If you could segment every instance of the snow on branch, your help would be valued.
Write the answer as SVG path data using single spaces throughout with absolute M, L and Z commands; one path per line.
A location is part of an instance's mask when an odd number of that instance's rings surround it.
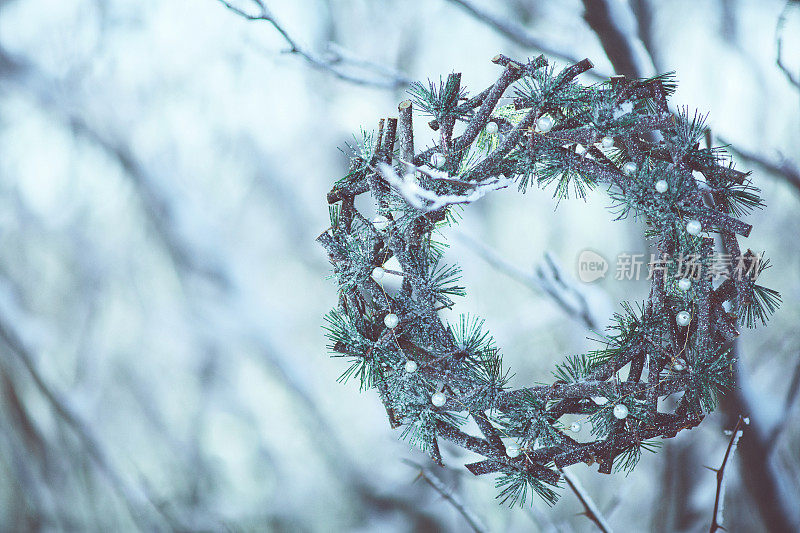
M 378 163 L 378 171 L 381 177 L 387 182 L 412 206 L 417 209 L 428 212 L 437 210 L 450 205 L 474 203 L 490 192 L 508 187 L 514 181 L 502 175 L 483 182 L 468 182 L 457 180 L 450 175 L 446 173 L 426 167 L 419 169 L 434 179 L 453 181 L 463 184 L 474 185 L 463 194 L 448 194 L 442 195 L 421 186 L 415 182 L 398 176 L 392 167 L 385 163 Z

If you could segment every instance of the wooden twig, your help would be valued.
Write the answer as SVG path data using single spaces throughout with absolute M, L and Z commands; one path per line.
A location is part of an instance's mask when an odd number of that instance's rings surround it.
M 712 521 L 709 532 L 713 533 L 719 529 L 722 529 L 722 507 L 724 504 L 724 477 L 725 469 L 730 458 L 735 450 L 742 433 L 742 427 L 745 423 L 741 415 L 738 418 L 730 439 L 721 465 L 718 469 L 708 468 L 716 473 L 716 486 L 715 501 L 713 511 Z
M 486 533 L 488 530 L 479 517 L 462 502 L 459 496 L 428 468 L 409 460 L 404 460 L 405 463 L 419 470 L 419 476 L 423 479 L 437 492 L 447 501 L 451 504 L 456 511 L 459 512 L 473 530 L 477 533 Z

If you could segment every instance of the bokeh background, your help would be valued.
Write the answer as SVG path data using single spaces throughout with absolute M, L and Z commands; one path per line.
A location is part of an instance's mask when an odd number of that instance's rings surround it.
M 418 475 L 429 463 L 390 429 L 377 396 L 336 382 L 344 362 L 329 359 L 321 327 L 323 314 L 337 302 L 325 255 L 313 239 L 328 226 L 325 193 L 346 170 L 347 158 L 339 149 L 361 128 L 371 129 L 405 97 L 405 81 L 463 72 L 463 83 L 477 93 L 500 73 L 489 59 L 499 52 L 521 59 L 544 52 L 559 65 L 588 56 L 597 67 L 585 83 L 613 73 L 644 75 L 675 70 L 680 86 L 671 104 L 707 112 L 714 143 L 729 143 L 740 168 L 750 170 L 769 207 L 748 217 L 756 228 L 742 246 L 766 251 L 774 263 L 764 283 L 781 291 L 785 302 L 768 327 L 744 332 L 738 346 L 742 387 L 725 398 L 720 411 L 644 458 L 633 473 L 604 476 L 584 465 L 569 467 L 613 527 L 620 531 L 698 531 L 710 525 L 716 477 L 702 466 L 719 466 L 737 413 L 752 420 L 726 472 L 725 524 L 730 531 L 778 531 L 799 525 L 800 431 L 797 402 L 800 305 L 800 3 L 768 0 L 457 1 L 453 0 L 266 0 L 277 27 L 265 20 L 249 20 L 215 0 L 0 0 L 0 531 L 464 531 L 470 527 L 454 506 Z M 524 196 L 512 190 L 496 192 L 464 210 L 462 222 L 450 235 L 450 258 L 461 263 L 469 296 L 456 308 L 485 318 L 520 386 L 549 377 L 553 363 L 590 345 L 586 328 L 536 285 L 547 252 L 573 277 L 578 253 L 587 247 L 607 255 L 648 252 L 638 222 L 613 222 L 602 193 L 556 205 L 551 191 L 533 188 Z M 592 531 L 594 527 L 569 489 L 553 509 L 538 501 L 523 510 L 498 506 L 491 478 L 475 478 L 461 467 L 467 458 L 448 448 L 449 468 L 433 473 L 491 531 Z M 611 273 L 605 280 L 577 287 L 598 324 L 605 324 L 621 299 L 645 299 L 647 282 L 615 281 Z M 261 12 L 257 1 L 231 3 L 253 15 Z M 416 120 L 418 139 L 431 135 L 421 120 Z

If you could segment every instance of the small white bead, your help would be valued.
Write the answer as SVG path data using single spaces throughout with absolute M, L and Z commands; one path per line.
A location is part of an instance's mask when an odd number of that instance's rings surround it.
M 608 399 L 606 397 L 598 396 L 597 397 L 593 397 L 591 398 L 594 403 L 598 405 L 604 405 L 608 403 Z
M 388 313 L 384 318 L 384 323 L 386 327 L 390 329 L 394 329 L 399 323 L 399 317 L 393 313 Z
M 681 363 L 683 362 L 677 361 L 679 362 L 675 362 L 672 366 L 672 369 L 677 372 L 680 372 L 684 370 L 685 368 L 684 364 Z
M 628 409 L 625 405 L 621 404 L 616 404 L 613 410 L 613 415 L 619 419 L 623 419 L 627 417 L 629 413 Z
M 408 360 L 405 364 L 405 371 L 408 373 L 412 373 L 416 372 L 418 368 L 418 364 L 413 360 Z
M 614 146 L 614 141 L 613 137 L 607 136 L 606 136 L 602 138 L 601 142 L 601 146 L 606 149 L 611 148 Z
M 665 180 L 660 180 L 655 183 L 655 188 L 658 193 L 664 193 L 668 191 L 669 187 L 668 182 Z
M 636 172 L 638 168 L 635 162 L 629 161 L 624 164 L 622 168 L 622 172 L 627 176 L 631 176 L 636 173 Z
M 383 215 L 379 215 L 373 218 L 372 222 L 376 230 L 380 231 L 384 231 L 389 225 L 389 219 Z
M 586 153 L 587 151 L 587 149 L 581 144 L 577 144 L 575 148 L 575 152 L 579 155 L 582 155 Z
M 536 123 L 537 128 L 540 132 L 545 133 L 549 132 L 552 128 L 554 124 L 554 120 L 549 114 L 545 114 L 538 119 Z
M 486 133 L 491 134 L 496 134 L 499 130 L 498 124 L 495 122 L 488 122 L 485 128 Z
M 580 431 L 582 427 L 580 423 L 578 422 L 573 422 L 570 426 L 569 430 L 575 433 L 576 433 Z
M 435 392 L 431 397 L 431 402 L 434 406 L 439 407 L 443 406 L 446 402 L 446 397 L 444 393 L 440 392 Z
M 377 281 L 383 278 L 385 274 L 385 270 L 383 268 L 379 267 L 375 267 L 372 271 L 371 275 L 372 279 Z
M 437 168 L 441 167 L 445 164 L 446 160 L 446 158 L 443 154 L 436 152 L 438 153 L 434 153 L 431 157 L 431 164 L 432 166 Z
M 515 458 L 519 456 L 521 452 L 520 448 L 518 446 L 514 445 L 510 445 L 506 447 L 506 453 L 509 458 Z
M 678 289 L 685 292 L 689 290 L 691 288 L 692 284 L 691 280 L 687 278 L 683 278 L 678 281 Z
M 702 229 L 702 225 L 700 221 L 696 220 L 690 220 L 686 225 L 686 231 L 690 234 L 695 236 L 699 234 Z
M 684 327 L 689 325 L 691 321 L 691 315 L 686 311 L 680 311 L 676 316 L 676 321 L 677 325 Z

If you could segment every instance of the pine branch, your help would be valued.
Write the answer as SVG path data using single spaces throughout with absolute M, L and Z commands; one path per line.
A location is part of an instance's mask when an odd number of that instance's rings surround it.
M 356 57 L 337 46 L 333 45 L 329 46 L 330 57 L 322 57 L 306 49 L 279 23 L 263 0 L 248 0 L 252 5 L 253 11 L 240 7 L 236 3 L 225 0 L 217 0 L 226 8 L 237 15 L 249 21 L 263 21 L 269 23 L 281 36 L 289 46 L 287 53 L 296 55 L 302 58 L 313 68 L 327 72 L 339 79 L 359 85 L 388 89 L 397 89 L 405 86 L 413 81 L 402 74 L 375 63 Z M 352 67 L 373 73 L 372 77 L 361 76 L 352 72 Z

